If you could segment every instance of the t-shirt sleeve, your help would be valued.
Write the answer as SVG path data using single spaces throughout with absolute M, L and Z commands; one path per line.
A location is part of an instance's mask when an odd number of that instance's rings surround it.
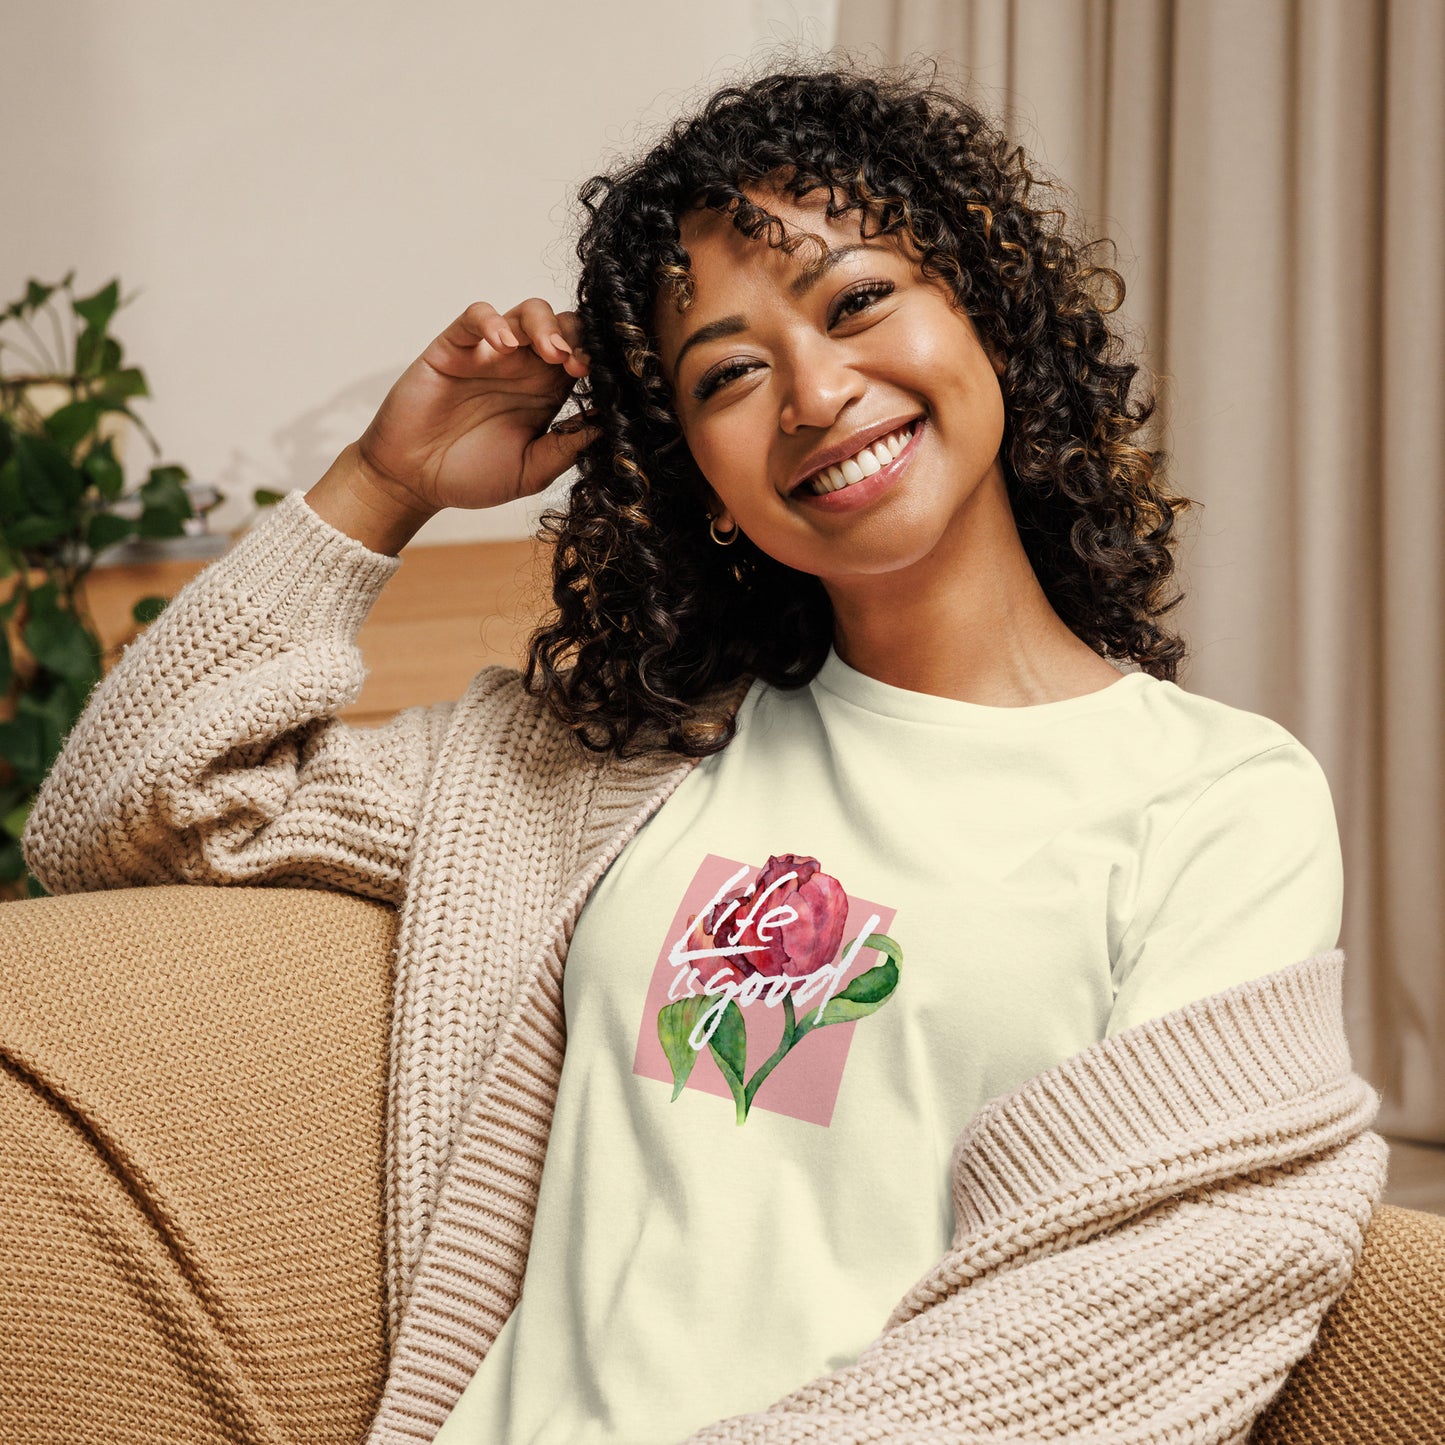
M 1105 1036 L 1110 1036 L 1182 1006 L 1338 946 L 1343 904 L 1343 866 L 1337 823 L 1328 781 L 1318 762 L 1302 744 L 1293 739 L 1257 753 L 1217 778 L 1189 805 L 1144 863 L 1136 904 L 1113 965 L 1114 1001 Z

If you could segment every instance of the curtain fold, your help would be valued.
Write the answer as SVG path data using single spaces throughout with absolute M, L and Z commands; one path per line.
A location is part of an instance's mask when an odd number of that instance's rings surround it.
M 1426 0 L 841 0 L 837 43 L 856 56 L 902 62 L 932 56 L 1069 190 L 1090 232 L 1112 238 L 1128 292 L 1122 315 L 1154 374 L 1160 406 L 1152 431 L 1171 456 L 1170 483 L 1204 505 L 1185 519 L 1179 576 L 1187 601 L 1172 615 L 1193 649 L 1181 685 L 1278 720 L 1311 749 L 1331 780 L 1345 857 L 1346 1017 L 1356 1065 L 1386 1096 L 1376 1128 L 1398 1136 L 1445 1142 L 1445 457 L 1445 4 Z

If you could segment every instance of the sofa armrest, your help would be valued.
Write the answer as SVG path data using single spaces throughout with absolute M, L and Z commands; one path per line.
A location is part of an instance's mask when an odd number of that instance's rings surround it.
M 0 1389 L 0 1439 L 7 1441 L 308 1441 L 360 1439 L 375 1410 L 384 1372 L 383 1149 L 394 909 L 354 895 L 303 888 L 159 885 L 0 903 Z
M 1252 1445 L 1438 1445 L 1445 1437 L 1445 1216 L 1380 1204 L 1365 1235 L 1362 1254 L 1346 1290 L 1324 1317 L 1316 1340 L 1249 1437 Z

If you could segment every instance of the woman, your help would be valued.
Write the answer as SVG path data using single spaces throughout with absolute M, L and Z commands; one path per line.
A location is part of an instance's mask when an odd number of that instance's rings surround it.
M 907 74 L 817 71 L 725 89 L 635 164 L 586 184 L 578 307 L 472 305 L 411 365 L 362 437 L 303 498 L 293 493 L 177 599 L 97 691 L 31 815 L 25 855 L 51 891 L 175 879 L 344 887 L 402 907 L 391 1077 L 389 1235 L 392 1362 L 372 1438 L 497 1441 L 1069 1438 L 1239 1440 L 1299 1357 L 1347 1274 L 1383 1176 L 1373 1091 L 1349 1072 L 1338 1017 L 1341 860 L 1328 787 L 1314 758 L 1274 722 L 1186 693 L 1173 682 L 1185 647 L 1162 629 L 1177 500 L 1157 485 L 1158 455 L 1130 441 L 1151 411 L 1107 321 L 1122 287 L 1035 204 L 1029 166 L 974 108 Z M 443 506 L 487 506 L 541 489 L 576 461 L 580 480 L 554 517 L 556 614 L 532 637 L 525 673 L 487 668 L 461 698 L 359 733 L 332 716 L 361 683 L 353 636 L 414 531 Z M 553 423 L 574 390 L 585 415 Z

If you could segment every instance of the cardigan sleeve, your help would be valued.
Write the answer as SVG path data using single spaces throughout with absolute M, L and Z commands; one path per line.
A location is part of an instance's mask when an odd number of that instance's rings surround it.
M 160 883 L 292 885 L 349 891 L 397 905 L 427 785 L 454 702 L 407 708 L 380 728 L 354 728 L 333 715 L 358 697 L 366 672 L 355 638 L 382 589 L 403 559 L 376 553 L 321 518 L 297 492 L 290 493 L 235 541 L 230 550 L 185 585 L 95 687 L 36 796 L 21 843 L 30 872 L 53 894 Z
M 1337 947 L 1343 909 L 1343 870 L 1341 846 L 1329 784 L 1321 766 L 1302 744 L 1290 737 L 1243 760 L 1214 781 L 1184 811 L 1146 861 L 1132 916 L 1113 959 L 1114 1002 L 1105 1032 L 1111 1035 L 1238 983 L 1269 974 L 1293 961 Z
M 954 1149 L 954 1193 L 959 1224 L 951 1251 L 901 1301 L 877 1338 L 854 1363 L 801 1386 L 766 1410 L 722 1420 L 690 1436 L 687 1445 L 793 1445 L 797 1442 L 981 1445 L 985 1442 L 1060 1439 L 1093 1445 L 1241 1445 L 1315 1338 L 1324 1315 L 1348 1283 L 1384 1184 L 1389 1149 L 1370 1125 L 1380 1096 L 1350 1068 L 1337 987 L 1343 955 L 1334 950 L 1105 1040 L 984 1107 Z

